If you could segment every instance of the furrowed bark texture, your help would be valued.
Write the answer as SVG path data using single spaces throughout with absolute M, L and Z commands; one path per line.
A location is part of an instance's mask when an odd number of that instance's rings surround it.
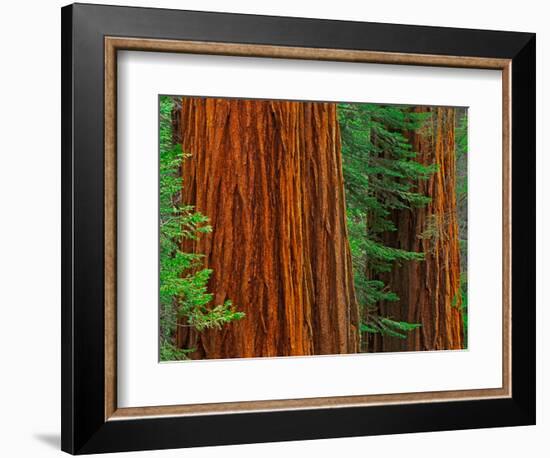
M 339 129 L 335 104 L 279 101 L 238 100 L 203 98 L 182 98 L 180 114 L 182 149 L 191 155 L 183 164 L 182 201 L 208 217 L 213 230 L 196 241 L 183 241 L 183 251 L 205 254 L 205 266 L 213 270 L 209 285 L 216 305 L 228 300 L 247 315 L 243 319 L 224 325 L 221 330 L 196 331 L 185 327 L 178 327 L 177 343 L 180 348 L 196 348 L 191 358 L 220 358 L 354 353 L 358 351 L 358 310 L 353 285 L 351 258 L 347 237 Z
M 386 233 L 385 244 L 406 250 L 425 253 L 425 261 L 404 262 L 401 266 L 395 266 L 390 273 L 382 275 L 382 279 L 401 299 L 397 302 L 383 302 L 380 307 L 380 313 L 395 320 L 422 324 L 419 329 L 409 332 L 406 339 L 376 335 L 372 340 L 371 351 L 407 351 L 463 349 L 463 326 L 461 314 L 460 277 L 460 258 L 456 200 L 456 167 L 454 131 L 455 123 L 455 109 L 442 107 L 417 107 L 416 111 L 433 113 L 425 128 L 417 132 L 408 134 L 419 162 L 427 165 L 435 163 L 440 168 L 427 180 L 419 180 L 418 185 L 419 192 L 432 198 L 431 202 L 423 208 L 395 211 L 392 218 L 398 231 Z

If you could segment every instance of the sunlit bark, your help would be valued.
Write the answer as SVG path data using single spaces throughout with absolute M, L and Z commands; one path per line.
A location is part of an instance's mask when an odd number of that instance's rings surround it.
M 205 266 L 213 270 L 208 289 L 214 294 L 213 304 L 220 304 L 229 299 L 246 315 L 244 319 L 224 325 L 221 330 L 211 329 L 200 333 L 183 325 L 178 327 L 177 343 L 180 348 L 194 348 L 191 358 L 218 358 L 353 353 L 358 351 L 358 312 L 353 285 L 351 259 L 347 237 L 339 131 L 335 104 L 319 103 L 198 98 L 183 98 L 177 116 L 183 150 L 191 155 L 183 164 L 182 201 L 208 217 L 213 230 L 196 241 L 183 241 L 183 251 L 204 254 Z

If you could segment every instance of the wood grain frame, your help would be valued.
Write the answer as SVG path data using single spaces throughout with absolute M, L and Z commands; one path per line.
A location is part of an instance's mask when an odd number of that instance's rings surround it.
M 72 4 L 61 9 L 62 98 L 61 225 L 62 234 L 61 337 L 61 446 L 64 451 L 76 454 L 249 443 L 525 425 L 536 423 L 536 359 L 535 292 L 536 288 L 535 203 L 536 34 L 529 33 L 341 21 L 82 4 Z M 118 408 L 116 397 L 116 205 L 116 89 L 117 85 L 116 62 L 118 50 L 184 53 L 350 62 L 494 69 L 502 72 L 502 141 L 503 265 L 502 299 L 503 313 L 502 346 L 503 387 L 494 389 L 226 403 Z
M 510 305 L 511 275 L 511 238 L 510 197 L 511 193 L 510 88 L 511 59 L 480 58 L 346 50 L 287 47 L 167 40 L 158 40 L 115 37 L 105 37 L 105 273 L 105 420 L 140 418 L 151 416 L 197 415 L 265 411 L 344 407 L 383 404 L 430 402 L 445 400 L 449 401 L 491 398 L 505 398 L 511 396 L 511 309 Z M 366 63 L 435 66 L 500 70 L 502 74 L 502 133 L 503 243 L 502 247 L 503 265 L 502 314 L 503 318 L 502 337 L 502 376 L 503 384 L 501 388 L 352 396 L 325 397 L 296 399 L 160 406 L 148 406 L 128 408 L 119 408 L 116 401 L 117 385 L 116 368 L 117 364 L 116 343 L 116 122 L 117 55 L 118 50 L 132 51 L 275 58 Z

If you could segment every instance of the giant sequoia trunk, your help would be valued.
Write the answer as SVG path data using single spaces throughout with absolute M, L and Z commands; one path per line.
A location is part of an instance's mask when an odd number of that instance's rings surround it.
M 460 289 L 460 260 L 456 202 L 455 140 L 454 136 L 455 120 L 455 109 L 442 107 L 432 108 L 423 107 L 415 109 L 420 112 L 431 112 L 431 119 L 423 130 L 408 134 L 414 151 L 418 152 L 418 161 L 424 164 L 438 164 L 438 169 L 429 180 L 419 180 L 418 185 L 419 192 L 432 198 L 431 202 L 424 208 L 394 211 L 393 218 L 397 231 L 387 233 L 384 241 L 387 245 L 405 250 L 425 253 L 425 260 L 408 262 L 395 267 L 381 278 L 401 299 L 397 302 L 385 302 L 380 305 L 380 313 L 395 320 L 422 324 L 420 328 L 409 333 L 406 339 L 377 335 L 370 346 L 372 351 L 407 351 L 457 349 L 463 348 L 463 328 L 460 308 L 461 304 Z
M 213 270 L 208 289 L 214 294 L 213 304 L 220 304 L 229 299 L 246 315 L 243 319 L 227 324 L 220 330 L 211 329 L 201 332 L 182 326 L 178 327 L 177 343 L 180 348 L 196 348 L 191 358 L 220 358 L 351 353 L 358 351 L 358 311 L 353 287 L 351 259 L 346 232 L 345 208 L 339 132 L 335 104 L 277 101 L 183 98 L 178 115 L 183 150 L 192 155 L 183 164 L 183 201 L 208 217 L 213 230 L 196 241 L 183 241 L 183 251 L 205 254 L 205 266 Z

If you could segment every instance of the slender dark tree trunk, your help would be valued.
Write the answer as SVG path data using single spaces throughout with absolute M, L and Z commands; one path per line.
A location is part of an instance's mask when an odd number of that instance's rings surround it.
M 178 115 L 183 150 L 191 155 L 183 164 L 183 202 L 195 206 L 196 210 L 209 217 L 213 230 L 196 241 L 183 241 L 183 250 L 205 254 L 205 266 L 214 270 L 208 286 L 216 305 L 230 299 L 246 316 L 217 330 L 196 331 L 185 327 L 178 327 L 177 344 L 183 348 L 196 348 L 191 358 L 218 358 L 353 353 L 359 349 L 358 310 L 354 292 L 351 259 L 347 236 L 339 130 L 335 104 L 277 101 L 183 98 Z
M 392 218 L 398 231 L 387 233 L 384 243 L 395 248 L 425 253 L 425 261 L 404 262 L 401 266 L 394 267 L 390 273 L 381 275 L 381 279 L 401 298 L 398 302 L 383 302 L 380 307 L 380 313 L 395 320 L 422 324 L 420 328 L 409 333 L 406 339 L 377 335 L 372 340 L 371 351 L 439 350 L 463 348 L 463 327 L 460 309 L 461 304 L 460 289 L 460 259 L 456 201 L 456 167 L 454 130 L 455 124 L 455 109 L 442 107 L 432 108 L 421 107 L 415 110 L 432 113 L 431 120 L 422 131 L 408 133 L 414 151 L 418 152 L 418 161 L 426 165 L 434 163 L 438 165 L 438 171 L 428 180 L 419 180 L 418 185 L 419 192 L 430 197 L 432 202 L 423 208 L 395 211 Z

